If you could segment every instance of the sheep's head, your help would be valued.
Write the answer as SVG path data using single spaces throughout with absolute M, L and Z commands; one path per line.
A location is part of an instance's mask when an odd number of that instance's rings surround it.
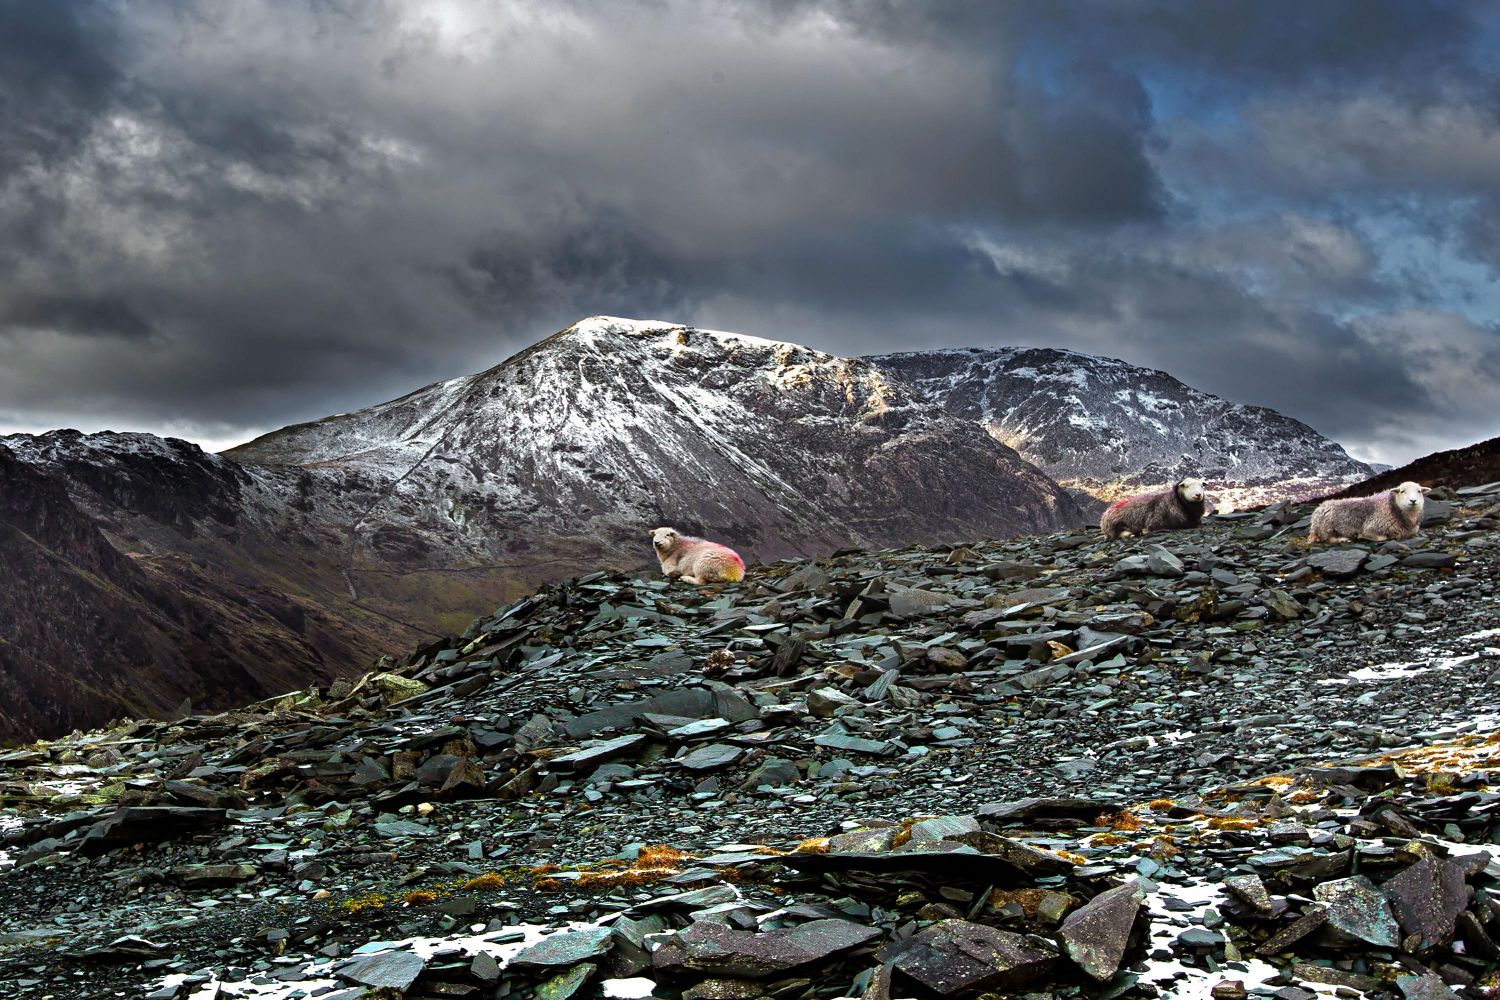
M 1176 489 L 1184 501 L 1194 503 L 1203 501 L 1205 496 L 1203 480 L 1196 478 L 1185 478 L 1178 483 Z
M 679 537 L 678 533 L 675 529 L 668 527 L 659 527 L 652 531 L 653 546 L 657 554 L 663 557 L 670 554 L 677 545 Z
M 1393 499 L 1397 506 L 1403 509 L 1420 509 L 1423 505 L 1425 495 L 1430 489 L 1411 481 L 1402 483 L 1391 491 Z

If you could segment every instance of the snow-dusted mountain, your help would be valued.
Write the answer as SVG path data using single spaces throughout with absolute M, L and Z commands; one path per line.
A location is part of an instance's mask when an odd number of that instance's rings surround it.
M 343 473 L 383 482 L 348 531 L 346 561 L 357 587 L 365 573 L 527 566 L 541 572 L 600 558 L 632 566 L 650 560 L 644 529 L 665 523 L 710 533 L 763 558 L 839 548 L 1039 530 L 1075 520 L 1078 514 L 1057 486 L 1009 449 L 941 410 L 867 362 L 831 356 L 796 345 L 666 323 L 597 317 L 585 320 L 478 375 L 437 383 L 389 403 L 275 432 L 225 454 L 244 464 Z M 944 481 L 964 482 L 963 490 L 933 488 Z
M 756 558 L 1047 530 L 1080 521 L 1081 514 L 1065 490 L 972 422 L 956 417 L 873 365 L 781 343 L 660 323 L 596 318 L 575 325 L 483 373 L 434 384 L 393 402 L 284 429 L 218 457 L 182 441 L 137 434 L 58 432 L 0 437 L 0 568 L 10 582 L 0 605 L 0 738 L 100 723 L 116 715 L 168 712 L 183 699 L 243 701 L 334 674 L 364 670 L 378 653 L 408 647 L 423 634 L 450 632 L 543 581 L 597 569 L 653 566 L 647 530 L 663 523 L 715 536 Z
M 1367 478 L 1371 469 L 1305 424 L 1267 408 L 1238 404 L 1193 388 L 1166 373 L 1112 359 L 1056 349 L 1011 347 L 898 353 L 867 359 L 891 375 L 904 379 L 963 419 L 975 421 L 1061 483 L 1107 500 L 1189 476 L 1207 479 L 1212 497 L 1241 505 L 1325 492 Z

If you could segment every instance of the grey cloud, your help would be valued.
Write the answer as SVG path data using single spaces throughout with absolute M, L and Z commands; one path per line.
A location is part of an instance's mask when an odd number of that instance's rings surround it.
M 230 5 L 164 0 L 97 6 L 0 0 L 0 29 L 39 14 L 22 61 L 2 60 L 15 41 L 0 30 L 0 278 L 0 396 L 23 423 L 71 396 L 81 417 L 161 427 L 263 428 L 395 396 L 422 382 L 481 368 L 582 315 L 605 312 L 691 319 L 853 354 L 926 343 L 1050 342 L 1129 357 L 1242 400 L 1270 403 L 1352 441 L 1392 435 L 1381 396 L 1404 393 L 1433 421 L 1461 421 L 1463 410 L 1443 409 L 1441 366 L 1418 378 L 1375 320 L 1412 322 L 1412 294 L 1388 287 L 1355 200 L 1417 191 L 1455 199 L 1485 188 L 1489 124 L 1465 44 L 1469 7 L 1381 2 L 1253 5 L 826 2 L 365 4 L 258 0 Z M 1245 115 L 1163 120 L 1151 94 L 1175 78 L 1184 102 L 1239 93 Z M 1383 114 L 1414 134 L 1390 155 L 1358 145 Z M 1480 349 L 1494 330 L 1427 321 L 1434 337 Z M 1458 135 L 1463 167 L 1428 151 Z M 1476 249 L 1489 239 L 1483 226 L 1461 215 Z M 1440 65 L 1423 93 L 1406 81 Z M 1470 109 L 1435 122 L 1436 106 Z

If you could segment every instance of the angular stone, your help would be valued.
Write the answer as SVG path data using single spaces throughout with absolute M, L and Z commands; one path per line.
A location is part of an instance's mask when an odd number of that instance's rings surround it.
M 1225 888 L 1234 896 L 1248 905 L 1259 914 L 1268 915 L 1273 912 L 1273 903 L 1269 892 L 1261 879 L 1257 874 L 1227 877 L 1224 881 Z
M 1015 990 L 1044 979 L 1051 971 L 1057 960 L 1056 953 L 1018 934 L 958 919 L 940 921 L 881 951 L 876 957 L 939 996 L 947 997 L 978 992 Z
M 391 703 L 425 693 L 428 689 L 427 685 L 419 681 L 392 673 L 378 673 L 371 676 L 370 683 L 380 694 L 384 702 Z
M 648 741 L 648 737 L 642 734 L 630 734 L 606 741 L 595 746 L 586 748 L 554 758 L 550 762 L 552 766 L 579 770 L 590 769 L 600 764 L 632 755 L 636 752 Z
M 659 969 L 691 970 L 719 975 L 757 979 L 774 975 L 818 961 L 859 946 L 882 935 L 879 929 L 836 918 L 824 918 L 791 927 L 759 932 L 740 930 L 705 920 L 696 921 L 657 950 L 652 963 Z
M 776 589 L 784 593 L 806 590 L 816 590 L 826 585 L 830 579 L 827 573 L 814 563 L 806 563 L 785 576 L 776 584 Z
M 1387 898 L 1364 876 L 1355 876 L 1321 884 L 1314 888 L 1314 897 L 1324 904 L 1327 914 L 1327 927 L 1346 936 L 1378 947 L 1395 948 L 1400 945 L 1400 930 Z
M 809 713 L 818 718 L 830 718 L 837 714 L 840 709 L 860 705 L 857 700 L 830 686 L 810 691 L 806 699 Z
M 1462 865 L 1426 856 L 1383 884 L 1382 891 L 1392 904 L 1403 937 L 1413 951 L 1419 954 L 1444 946 L 1453 940 L 1459 915 L 1467 908 L 1472 892 L 1466 883 Z
M 569 1000 L 578 995 L 597 971 L 597 965 L 590 962 L 583 962 L 537 985 L 534 989 L 534 997 L 538 1000 Z
M 762 985 L 752 980 L 723 977 L 710 977 L 684 991 L 682 995 L 683 1000 L 755 1000 L 765 995 Z
M 404 991 L 412 985 L 425 968 L 427 961 L 411 951 L 391 951 L 357 957 L 341 965 L 337 971 L 340 977 L 365 986 L 390 988 Z
M 712 744 L 694 750 L 676 761 L 679 766 L 690 771 L 706 773 L 733 765 L 746 753 L 745 749 L 727 744 Z
M 1453 567 L 1457 562 L 1457 558 L 1450 553 L 1431 551 L 1419 551 L 1407 555 L 1401 559 L 1401 566 L 1406 568 L 1419 569 L 1439 569 Z
M 133 806 L 120 808 L 109 817 L 91 827 L 79 843 L 77 850 L 82 855 L 98 855 L 122 845 L 143 842 L 153 843 L 171 839 L 183 833 L 218 826 L 226 821 L 226 809 L 216 808 L 165 806 Z
M 794 784 L 801 779 L 801 772 L 795 764 L 782 758 L 770 757 L 765 759 L 745 778 L 740 787 L 752 790 L 761 786 L 780 787 Z
M 1432 973 L 1419 976 L 1413 975 L 1401 976 L 1395 980 L 1404 1000 L 1460 1000 L 1457 996 L 1440 977 Z
M 911 826 L 908 832 L 908 843 L 914 845 L 933 844 L 971 834 L 978 833 L 980 829 L 978 821 L 973 816 L 939 816 L 917 822 Z
M 815 745 L 835 750 L 883 756 L 893 756 L 899 751 L 887 741 L 879 741 L 839 734 L 823 734 L 814 738 Z
M 902 588 L 892 587 L 888 595 L 891 613 L 904 618 L 908 618 L 930 614 L 948 605 L 952 599 L 947 595 L 914 588 Z
M 1147 570 L 1151 575 L 1165 577 L 1181 577 L 1185 572 L 1183 563 L 1179 558 L 1162 546 L 1157 545 L 1151 547 L 1146 554 L 1146 562 Z
M 1260 944 L 1256 949 L 1257 953 L 1263 956 L 1272 956 L 1287 950 L 1295 944 L 1325 925 L 1328 919 L 1327 910 L 1321 906 L 1316 906 Z
M 1096 982 L 1105 982 L 1117 972 L 1128 946 L 1142 907 L 1143 894 L 1135 884 L 1128 884 L 1101 893 L 1066 918 L 1059 931 L 1059 938 L 1068 957 Z
M 234 864 L 230 865 L 185 865 L 174 868 L 171 873 L 174 880 L 186 886 L 202 886 L 229 885 L 248 880 L 257 876 L 257 869 L 251 864 Z
M 512 958 L 512 963 L 523 966 L 570 966 L 602 956 L 608 952 L 613 943 L 610 928 L 595 927 L 562 932 L 551 935 L 523 949 Z
M 1369 552 L 1360 548 L 1340 548 L 1321 551 L 1308 556 L 1306 560 L 1307 564 L 1327 577 L 1342 578 L 1351 577 L 1358 573 Z
M 1312 963 L 1298 963 L 1292 967 L 1292 977 L 1302 982 L 1315 983 L 1338 987 L 1343 987 L 1364 993 L 1372 993 L 1381 989 L 1384 984 L 1376 977 Z
M 1117 807 L 1103 801 L 1083 798 L 1034 797 L 1011 801 L 988 803 L 980 807 L 976 814 L 979 818 L 992 821 L 1001 825 L 1024 825 L 1035 822 L 1039 825 L 1060 825 L 1058 821 L 1071 821 L 1088 822 L 1103 813 Z

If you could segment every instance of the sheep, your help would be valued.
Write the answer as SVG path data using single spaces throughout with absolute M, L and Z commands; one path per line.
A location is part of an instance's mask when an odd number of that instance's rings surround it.
M 741 581 L 744 577 L 745 567 L 743 560 L 735 551 L 723 545 L 700 538 L 681 534 L 671 527 L 662 527 L 652 530 L 653 547 L 660 562 L 662 572 L 669 578 L 675 578 L 694 584 Z
M 1143 535 L 1153 532 L 1197 527 L 1201 523 L 1206 507 L 1203 482 L 1196 478 L 1184 478 L 1169 489 L 1142 494 L 1114 503 L 1103 513 L 1100 523 L 1100 531 L 1107 539 L 1116 539 L 1126 534 Z
M 1360 539 L 1377 542 L 1412 538 L 1418 533 L 1424 509 L 1424 496 L 1430 489 L 1408 480 L 1393 489 L 1370 496 L 1323 501 L 1315 510 L 1312 516 L 1308 539 L 1310 543 L 1341 543 Z

